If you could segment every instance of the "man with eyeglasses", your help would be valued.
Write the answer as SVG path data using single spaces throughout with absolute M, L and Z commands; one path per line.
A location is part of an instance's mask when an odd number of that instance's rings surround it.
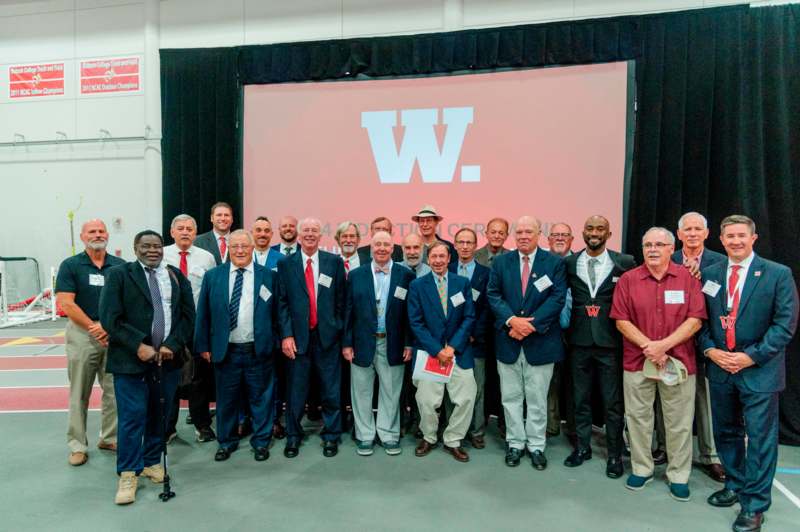
M 691 498 L 688 483 L 691 470 L 696 365 L 694 336 L 707 316 L 700 282 L 685 268 L 670 261 L 676 238 L 666 228 L 654 227 L 646 232 L 642 240 L 644 264 L 621 275 L 614 293 L 611 318 L 617 320 L 616 326 L 623 336 L 623 391 L 631 452 L 632 474 L 627 478 L 626 487 L 637 492 L 654 479 L 654 464 L 651 452 L 654 420 L 653 406 L 657 390 L 664 416 L 669 463 L 666 473 L 671 497 L 679 501 L 687 501 Z

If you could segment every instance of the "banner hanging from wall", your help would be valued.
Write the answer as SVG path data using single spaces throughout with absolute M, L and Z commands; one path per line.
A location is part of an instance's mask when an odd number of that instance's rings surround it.
M 141 89 L 141 59 L 137 57 L 123 57 L 119 58 L 106 58 L 82 60 L 80 64 L 80 95 L 139 92 Z
M 65 84 L 64 80 L 65 62 L 18 65 L 9 66 L 9 98 L 14 99 L 60 96 L 64 95 Z

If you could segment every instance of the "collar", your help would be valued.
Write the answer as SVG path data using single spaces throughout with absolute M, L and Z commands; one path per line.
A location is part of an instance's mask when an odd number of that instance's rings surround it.
M 668 267 L 665 273 L 664 277 L 671 276 L 675 277 L 679 275 L 680 269 L 684 267 L 675 263 L 670 260 Z M 640 279 L 646 279 L 647 277 L 651 277 L 655 279 L 652 275 L 646 264 L 644 264 L 640 267 L 641 269 L 639 276 Z
M 590 259 L 597 259 L 603 265 L 607 260 L 611 260 L 606 247 L 601 254 L 595 257 L 590 256 L 585 249 L 582 253 L 587 261 L 587 264 Z
M 529 257 L 529 261 L 531 265 L 533 264 L 536 254 L 538 250 L 538 246 L 536 246 L 533 251 L 527 254 L 524 253 L 518 250 L 517 250 L 519 255 L 520 261 L 521 264 L 523 262 L 523 258 L 524 256 L 528 256 Z
M 254 248 L 254 253 L 261 255 L 269 254 L 270 248 L 269 246 L 263 250 L 260 251 L 260 250 Z
M 246 272 L 254 273 L 254 262 L 251 260 L 249 264 L 243 268 Z M 231 261 L 230 266 L 230 272 L 228 273 L 232 274 L 236 272 L 236 271 L 239 267 L 235 266 Z
M 229 235 L 230 235 L 230 231 L 226 234 L 223 235 L 217 232 L 215 231 L 217 230 L 212 230 L 213 234 L 214 233 L 216 243 L 217 242 L 219 242 L 220 237 L 224 237 L 224 238 L 226 242 L 227 243 Z
M 446 270 L 443 275 L 440 276 L 440 275 L 431 270 L 431 274 L 434 278 L 434 280 L 438 283 L 442 281 L 442 280 L 446 282 L 448 279 L 448 273 Z
M 162 260 L 159 264 L 159 265 L 154 268 L 153 269 L 158 273 L 162 272 L 165 268 L 165 267 L 163 259 Z M 145 265 L 145 264 L 138 260 L 137 261 L 137 262 L 141 267 L 146 275 L 147 273 L 147 269 L 149 269 L 149 267 Z
M 77 255 L 79 261 L 84 264 L 90 265 L 94 265 L 94 263 L 86 250 Z M 103 265 L 106 265 L 108 262 L 109 254 L 107 250 L 103 258 Z
M 296 241 L 291 244 L 286 244 L 285 242 L 281 242 L 280 245 L 280 251 L 282 252 L 286 250 L 287 249 L 292 249 L 293 251 L 297 249 L 297 241 Z
M 302 259 L 303 265 L 304 268 L 307 263 L 308 259 L 311 259 L 313 264 L 318 264 L 319 260 L 319 250 L 315 251 L 314 255 L 309 256 L 305 254 L 305 252 L 301 250 Z
M 393 265 L 393 261 L 390 259 L 383 268 L 380 268 L 375 261 L 373 259 L 371 262 L 371 266 L 370 266 L 373 273 L 374 274 L 378 268 L 382 269 L 386 274 L 390 274 Z
M 703 245 L 701 250 L 697 257 L 699 263 L 702 259 L 703 254 L 705 250 L 705 246 Z M 684 261 L 687 257 L 686 253 L 685 248 L 681 248 L 680 253 L 681 251 L 681 256 Z
M 738 265 L 742 267 L 742 269 L 747 270 L 750 266 L 753 261 L 755 256 L 755 252 L 751 252 L 749 256 L 740 262 L 735 264 L 729 257 L 728 260 L 727 269 L 730 270 L 733 265 Z
M 459 268 L 464 267 L 468 269 L 473 266 L 474 266 L 475 262 L 474 258 L 468 262 L 464 263 L 459 260 L 457 263 L 457 268 Z

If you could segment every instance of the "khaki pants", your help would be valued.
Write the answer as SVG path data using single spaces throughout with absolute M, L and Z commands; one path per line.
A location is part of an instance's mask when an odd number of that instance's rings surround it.
M 400 438 L 400 410 L 399 405 L 404 373 L 404 365 L 392 366 L 388 364 L 386 338 L 376 338 L 376 347 L 372 364 L 365 368 L 353 363 L 349 364 L 351 373 L 351 395 L 356 437 L 359 441 L 372 442 L 377 434 L 382 443 L 398 442 Z M 377 373 L 379 387 L 377 419 L 373 412 L 373 402 L 374 382 Z
M 623 387 L 626 417 L 629 434 L 633 474 L 644 477 L 651 476 L 654 470 L 654 465 L 651 450 L 655 415 L 653 406 L 657 389 L 663 413 L 669 462 L 666 473 L 668 480 L 673 483 L 687 483 L 690 475 L 692 459 L 692 425 L 694 414 L 696 376 L 691 374 L 683 384 L 672 386 L 664 385 L 661 381 L 645 378 L 642 372 L 631 372 L 625 371 L 623 377 Z
M 453 370 L 450 381 L 446 384 L 422 380 L 416 381 L 417 390 L 416 399 L 420 413 L 420 428 L 426 441 L 434 445 L 438 440 L 437 434 L 439 417 L 436 411 L 441 405 L 446 386 L 448 395 L 454 406 L 453 411 L 443 435 L 444 444 L 450 447 L 456 448 L 461 446 L 461 442 L 469 429 L 472 419 L 477 388 L 472 369 L 462 369 L 456 364 Z
M 554 363 L 534 366 L 528 363 L 522 352 L 514 364 L 497 363 L 500 382 L 502 403 L 506 421 L 506 441 L 509 447 L 521 450 L 527 448 L 530 452 L 539 451 L 544 452 L 546 446 L 547 396 L 554 367 Z
M 68 376 L 70 384 L 67 441 L 71 452 L 86 452 L 88 447 L 86 432 L 86 424 L 88 405 L 93 385 L 96 377 L 102 389 L 101 422 L 100 440 L 107 443 L 117 443 L 117 416 L 113 377 L 105 372 L 106 350 L 87 331 L 69 321 L 66 327 L 65 337 L 68 366 Z

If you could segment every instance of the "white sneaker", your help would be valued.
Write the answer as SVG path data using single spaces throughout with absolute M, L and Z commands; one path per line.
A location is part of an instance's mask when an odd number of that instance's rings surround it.
M 115 503 L 119 505 L 129 504 L 134 502 L 138 483 L 138 478 L 134 472 L 131 471 L 121 472 L 118 484 L 118 489 L 115 498 Z

